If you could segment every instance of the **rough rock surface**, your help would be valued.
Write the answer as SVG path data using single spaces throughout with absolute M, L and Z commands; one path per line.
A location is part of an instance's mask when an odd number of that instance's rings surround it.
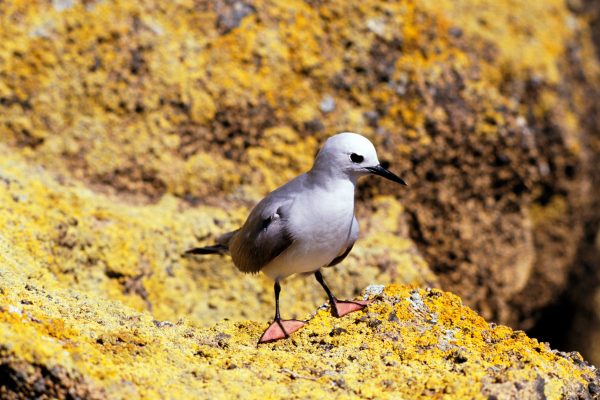
M 186 319 L 196 329 L 207 329 L 225 318 L 245 326 L 272 313 L 271 283 L 259 277 L 241 277 L 226 258 L 181 259 L 181 252 L 240 224 L 250 208 L 262 195 L 308 167 L 321 140 L 339 130 L 355 130 L 373 138 L 382 159 L 410 183 L 410 190 L 400 190 L 376 179 L 361 184 L 358 208 L 363 236 L 343 266 L 325 275 L 340 297 L 355 295 L 371 282 L 437 286 L 457 293 L 487 319 L 529 329 L 536 321 L 539 310 L 554 302 L 573 280 L 595 274 L 598 264 L 594 241 L 600 223 L 598 163 L 600 152 L 598 118 L 599 73 L 586 8 L 575 1 L 518 2 L 485 0 L 380 2 L 314 1 L 87 1 L 55 0 L 43 2 L 4 1 L 0 3 L 0 232 L 4 249 L 0 271 L 3 296 L 48 292 L 67 319 L 74 319 L 97 301 L 119 310 L 121 320 L 138 316 L 129 309 L 150 312 L 157 321 Z M 19 385 L 38 382 L 38 389 L 59 397 L 75 386 L 85 392 L 90 374 L 73 366 L 70 352 L 51 366 L 28 355 L 44 351 L 37 341 L 0 354 Z M 298 278 L 285 283 L 281 302 L 288 317 L 305 315 L 325 298 L 317 284 Z M 1 346 L 10 346 L 19 337 L 17 320 L 9 319 L 3 324 Z M 589 299 L 597 281 L 587 279 L 582 302 L 590 315 L 600 315 Z M 14 317 L 26 304 L 12 311 L 2 302 L 3 314 Z M 136 345 L 115 335 L 105 343 Z M 90 332 L 73 322 L 74 333 Z M 98 319 L 113 318 L 98 310 Z M 584 331 L 575 348 L 587 340 Z
M 378 2 L 295 1 L 285 2 L 205 1 L 155 2 L 103 1 L 3 2 L 0 7 L 3 28 L 0 53 L 0 129 L 4 142 L 34 163 L 135 202 L 155 202 L 169 193 L 192 203 L 247 208 L 264 193 L 307 167 L 320 139 L 340 130 L 360 131 L 372 137 L 382 154 L 411 183 L 411 191 L 394 192 L 382 182 L 364 184 L 363 198 L 383 193 L 402 199 L 405 210 L 394 233 L 411 237 L 443 287 L 457 292 L 487 317 L 527 328 L 534 323 L 537 310 L 552 302 L 566 286 L 585 227 L 583 212 L 590 203 L 590 161 L 598 149 L 590 144 L 598 131 L 589 123 L 599 113 L 587 100 L 598 96 L 598 68 L 587 20 L 562 1 L 504 3 L 490 0 Z M 138 262 L 133 276 L 143 275 L 144 262 Z M 383 261 L 381 269 L 395 265 Z
M 563 298 L 568 306 L 567 311 L 557 313 L 550 309 L 544 322 L 546 326 L 556 326 L 559 319 L 552 316 L 559 314 L 573 317 L 573 321 L 569 330 L 571 334 L 565 340 L 571 348 L 581 349 L 596 365 L 600 364 L 600 212 L 600 148 L 600 103 L 592 100 L 586 122 L 592 133 L 589 144 L 595 151 L 590 163 L 594 167 L 590 170 L 592 193 L 592 201 L 585 213 L 584 238 L 580 244 L 578 252 L 577 268 L 572 272 L 572 287 Z M 589 21 L 596 50 L 596 54 L 600 56 L 600 2 L 591 0 L 570 2 L 573 11 L 585 16 Z
M 490 324 L 450 293 L 407 286 L 370 287 L 367 294 L 377 299 L 366 310 L 335 320 L 326 309 L 318 311 L 309 324 L 287 341 L 256 347 L 256 342 L 266 324 L 265 315 L 271 315 L 270 288 L 258 277 L 237 278 L 233 268 L 223 268 L 222 261 L 193 267 L 180 262 L 181 237 L 191 236 L 190 218 L 201 221 L 208 231 L 218 218 L 228 219 L 215 208 L 204 206 L 180 211 L 174 199 L 165 198 L 155 205 L 133 206 L 90 191 L 77 183 L 57 182 L 49 172 L 28 167 L 20 158 L 0 147 L 1 217 L 4 223 L 0 238 L 0 397 L 9 399 L 48 398 L 214 398 L 282 396 L 304 398 L 348 398 L 448 397 L 463 398 L 598 398 L 599 379 L 597 370 L 575 353 L 562 353 L 507 327 Z M 370 250 L 359 251 L 357 260 L 368 265 L 378 250 L 377 241 L 397 243 L 390 261 L 398 268 L 401 279 L 414 281 L 422 267 L 418 257 L 400 248 L 402 242 L 375 235 Z M 287 285 L 310 310 L 322 302 L 301 295 L 300 280 Z M 130 263 L 147 271 L 141 276 L 133 275 L 128 268 Z M 357 286 L 362 279 L 342 270 L 343 275 Z M 298 307 L 286 309 L 304 319 L 308 314 Z M 145 266 L 134 264 L 141 253 L 144 257 Z M 385 201 L 380 208 L 394 208 Z M 347 268 L 353 271 L 354 261 Z
M 117 301 L 141 311 L 148 310 L 157 318 L 175 320 L 185 316 L 207 326 L 226 318 L 237 320 L 253 317 L 268 318 L 273 314 L 273 282 L 262 276 L 245 276 L 236 270 L 228 257 L 183 258 L 182 253 L 202 239 L 222 230 L 232 229 L 247 215 L 245 206 L 232 209 L 207 206 L 189 207 L 167 194 L 158 203 L 150 205 L 130 205 L 112 196 L 99 195 L 73 181 L 59 182 L 54 174 L 28 165 L 10 149 L 0 145 L 0 216 L 3 235 L 12 247 L 39 262 L 34 277 L 42 271 L 58 279 L 54 284 Z M 361 224 L 366 236 L 341 269 L 324 271 L 324 275 L 340 297 L 356 295 L 371 282 L 387 283 L 393 281 L 429 286 L 436 281 L 411 241 L 397 237 L 398 217 L 403 211 L 402 206 L 389 196 L 379 196 L 371 203 L 377 207 L 369 222 Z M 281 307 L 289 317 L 306 314 L 326 298 L 316 279 L 299 277 L 285 281 Z
M 54 398 L 230 398 L 238 396 L 245 398 L 283 397 L 290 398 L 399 398 L 427 398 L 431 397 L 529 399 L 590 398 L 598 395 L 600 380 L 596 369 L 584 362 L 580 355 L 557 352 L 518 331 L 502 326 L 490 325 L 453 295 L 439 291 L 393 286 L 369 291 L 378 298 L 368 309 L 339 319 L 333 318 L 327 310 L 319 310 L 306 326 L 286 341 L 257 346 L 256 341 L 265 324 L 253 322 L 221 322 L 210 328 L 198 328 L 190 321 L 169 322 L 155 320 L 147 313 L 137 313 L 118 303 L 95 298 L 72 290 L 50 289 L 31 281 L 10 252 L 6 242 L 2 239 L 3 264 L 11 266 L 3 271 L 0 298 L 6 306 L 0 307 L 0 396 L 9 399 L 25 399 L 43 396 Z

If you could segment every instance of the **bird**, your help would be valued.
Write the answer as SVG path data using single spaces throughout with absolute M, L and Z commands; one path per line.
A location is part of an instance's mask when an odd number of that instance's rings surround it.
M 317 154 L 311 169 L 271 192 L 254 207 L 243 225 L 238 229 L 219 236 L 214 245 L 187 250 L 184 254 L 230 254 L 234 265 L 243 273 L 263 273 L 274 281 L 275 313 L 273 321 L 260 337 L 258 345 L 288 338 L 308 322 L 294 319 L 286 320 L 281 318 L 279 303 L 282 281 L 293 274 L 313 274 L 327 295 L 333 316 L 338 318 L 367 306 L 369 301 L 345 301 L 337 299 L 324 281 L 321 269 L 339 264 L 350 253 L 359 234 L 359 225 L 354 212 L 355 205 L 354 196 L 358 179 L 366 175 L 378 175 L 401 185 L 407 185 L 403 179 L 383 167 L 379 161 L 375 147 L 370 140 L 359 134 L 351 132 L 342 132 L 329 137 Z

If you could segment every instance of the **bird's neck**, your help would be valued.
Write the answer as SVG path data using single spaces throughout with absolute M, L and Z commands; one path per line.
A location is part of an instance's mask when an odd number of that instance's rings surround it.
M 349 176 L 342 171 L 324 168 L 317 168 L 313 167 L 307 174 L 308 179 L 311 184 L 329 191 L 350 191 L 353 193 L 356 185 L 357 177 Z

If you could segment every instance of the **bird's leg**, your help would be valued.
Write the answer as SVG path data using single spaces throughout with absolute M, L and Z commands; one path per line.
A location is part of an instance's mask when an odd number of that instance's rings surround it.
M 342 317 L 347 314 L 356 311 L 361 310 L 367 305 L 372 302 L 372 300 L 364 301 L 360 300 L 350 301 L 342 301 L 337 299 L 332 293 L 324 281 L 323 277 L 319 269 L 315 273 L 316 278 L 325 291 L 329 299 L 331 307 L 331 311 L 333 316 L 338 318 Z
M 282 320 L 280 316 L 279 300 L 279 296 L 281 289 L 280 284 L 277 278 L 274 285 L 275 303 L 275 316 L 273 321 L 261 336 L 258 342 L 258 344 L 271 342 L 282 339 L 289 338 L 289 335 L 299 329 L 306 324 L 306 321 L 294 320 L 296 319 L 288 320 Z

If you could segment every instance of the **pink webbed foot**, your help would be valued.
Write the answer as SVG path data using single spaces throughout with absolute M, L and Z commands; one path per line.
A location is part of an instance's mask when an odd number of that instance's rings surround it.
M 260 337 L 258 344 L 273 342 L 278 340 L 283 339 L 289 338 L 289 335 L 293 333 L 302 327 L 307 323 L 306 321 L 294 320 L 274 320 L 271 324 Z
M 373 302 L 373 300 L 364 300 L 344 301 L 336 300 L 332 309 L 332 313 L 334 317 L 340 318 L 349 313 L 361 310 L 369 304 Z

